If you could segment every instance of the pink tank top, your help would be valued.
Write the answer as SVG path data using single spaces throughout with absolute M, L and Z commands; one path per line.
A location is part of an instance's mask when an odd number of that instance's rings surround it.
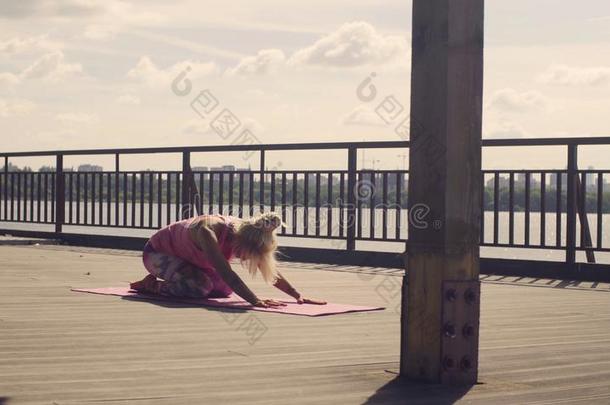
M 225 283 L 216 271 L 206 255 L 194 242 L 191 238 L 189 230 L 192 223 L 196 220 L 202 217 L 209 217 L 209 215 L 203 215 L 198 217 L 194 217 L 173 223 L 161 229 L 151 236 L 149 242 L 156 251 L 181 258 L 190 262 L 205 271 L 212 279 L 215 285 L 214 290 L 228 294 L 232 292 L 231 288 Z M 214 215 L 212 216 L 222 218 L 225 224 L 216 234 L 219 245 L 224 257 L 229 261 L 234 255 L 232 243 L 234 231 L 232 218 L 228 216 Z

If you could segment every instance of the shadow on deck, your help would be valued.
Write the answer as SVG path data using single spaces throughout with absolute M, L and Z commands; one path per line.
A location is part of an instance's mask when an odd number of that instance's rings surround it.
M 445 386 L 433 384 L 426 384 L 409 381 L 401 377 L 397 377 L 392 380 L 380 388 L 370 397 L 363 403 L 367 405 L 413 403 L 424 401 L 440 405 L 453 404 L 457 402 L 469 392 L 472 386 Z

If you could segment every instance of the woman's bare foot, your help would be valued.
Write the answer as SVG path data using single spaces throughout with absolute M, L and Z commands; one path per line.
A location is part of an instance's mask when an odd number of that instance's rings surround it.
M 130 284 L 131 289 L 141 292 L 148 292 L 155 293 L 156 291 L 155 285 L 156 286 L 157 279 L 154 275 L 150 274 L 141 280 L 131 283 Z

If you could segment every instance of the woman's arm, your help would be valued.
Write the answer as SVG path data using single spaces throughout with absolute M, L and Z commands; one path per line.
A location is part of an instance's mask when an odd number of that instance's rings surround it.
M 208 257 L 210 261 L 223 280 L 228 284 L 235 293 L 254 306 L 267 308 L 272 307 L 284 306 L 287 304 L 270 299 L 260 299 L 252 292 L 235 272 L 231 269 L 230 265 L 223 255 L 213 230 L 202 221 L 200 221 L 190 228 L 190 233 L 191 237 L 195 243 Z
M 284 292 L 294 298 L 295 298 L 298 304 L 303 304 L 303 303 L 319 305 L 325 305 L 326 301 L 317 300 L 305 298 L 301 296 L 301 294 L 297 292 L 283 276 L 278 270 L 276 280 L 273 285 L 280 290 Z
M 200 249 L 204 251 L 212 264 L 221 277 L 231 288 L 239 296 L 253 305 L 259 304 L 261 300 L 253 293 L 235 272 L 231 269 L 230 265 L 223 255 L 217 241 L 216 236 L 213 231 L 200 221 L 198 224 L 190 229 L 190 233 L 193 240 Z
M 277 276 L 276 280 L 273 285 L 275 287 L 282 291 L 288 295 L 298 300 L 300 298 L 300 294 L 290 284 L 283 276 L 278 270 L 277 272 Z

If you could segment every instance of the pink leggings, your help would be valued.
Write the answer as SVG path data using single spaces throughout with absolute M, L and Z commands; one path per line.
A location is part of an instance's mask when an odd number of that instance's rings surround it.
M 193 264 L 182 258 L 158 252 L 148 243 L 144 246 L 143 257 L 143 262 L 145 267 L 149 273 L 161 279 L 159 287 L 159 294 L 169 296 L 177 297 L 200 298 L 222 297 L 227 295 L 214 291 L 214 282 L 204 271 Z

